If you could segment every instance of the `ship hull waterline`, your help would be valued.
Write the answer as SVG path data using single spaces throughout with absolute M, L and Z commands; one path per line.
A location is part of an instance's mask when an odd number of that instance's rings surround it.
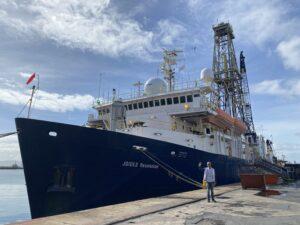
M 148 152 L 175 169 L 197 181 L 201 182 L 206 162 L 211 161 L 216 171 L 216 181 L 218 185 L 227 184 L 240 181 L 238 171 L 240 166 L 246 163 L 245 160 L 223 155 L 215 154 L 187 147 L 166 142 L 122 133 L 52 122 L 21 118 L 15 118 L 24 170 L 31 214 L 32 218 L 41 217 L 87 209 L 141 199 L 197 189 L 197 187 L 177 179 L 169 174 L 153 161 L 137 150 L 132 146 L 141 146 L 147 148 Z

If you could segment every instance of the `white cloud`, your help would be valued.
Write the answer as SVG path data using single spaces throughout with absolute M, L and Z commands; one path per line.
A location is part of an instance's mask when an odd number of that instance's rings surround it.
M 158 23 L 159 30 L 160 30 L 159 34 L 161 41 L 162 44 L 167 45 L 174 45 L 174 41 L 179 39 L 183 34 L 187 32 L 184 26 L 178 23 L 173 22 L 169 20 L 160 20 Z
M 291 12 L 293 9 L 291 5 L 279 0 L 272 0 L 268 1 L 254 0 L 250 1 L 246 0 L 241 0 L 237 1 L 231 0 L 218 1 L 198 0 L 189 0 L 187 5 L 194 14 L 199 17 L 209 17 L 208 19 L 213 20 L 212 22 L 216 24 L 218 22 L 230 22 L 233 26 L 235 33 L 238 33 L 239 39 L 243 41 L 249 41 L 259 46 L 270 41 L 279 41 L 298 32 L 299 19 L 294 17 L 291 18 Z
M 245 41 L 249 40 L 258 45 L 260 45 L 270 41 L 277 41 L 281 40 L 287 36 L 292 32 L 295 32 L 299 21 L 294 20 L 288 17 L 287 18 L 287 13 L 291 10 L 289 5 L 281 1 L 276 0 L 270 1 L 263 1 L 257 0 L 251 1 L 243 0 L 237 1 L 227 0 L 222 7 L 223 9 L 219 18 L 220 20 L 229 21 L 233 24 L 235 30 L 239 35 L 239 37 L 244 38 Z
M 284 65 L 288 68 L 294 69 L 296 70 L 300 70 L 300 36 L 299 36 L 288 39 L 290 40 L 280 42 L 278 46 L 277 45 L 277 50 L 279 54 L 283 60 Z
M 200 18 L 205 17 L 210 21 L 215 24 L 218 22 L 229 22 L 232 24 L 234 31 L 238 36 L 239 41 L 247 43 L 251 43 L 267 51 L 270 49 L 270 44 L 277 46 L 277 52 L 282 59 L 285 66 L 292 69 L 300 70 L 300 64 L 298 63 L 300 59 L 300 32 L 299 27 L 300 21 L 299 14 L 296 7 L 293 6 L 294 2 L 289 2 L 278 0 L 260 1 L 262 0 L 241 0 L 237 1 L 233 0 L 216 1 L 200 0 L 189 0 L 187 5 L 195 16 Z
M 16 0 L 12 0 L 8 2 L 0 2 L 0 23 L 11 30 L 9 31 L 20 36 L 29 38 L 33 38 L 37 37 L 51 40 L 60 45 L 89 51 L 106 55 L 111 57 L 126 56 L 135 57 L 150 61 L 154 60 L 153 53 L 161 51 L 159 45 L 172 45 L 176 39 L 180 38 L 185 29 L 181 24 L 164 20 L 159 21 L 153 32 L 144 30 L 140 23 L 126 15 L 120 13 L 111 5 L 110 0 L 102 0 L 98 1 L 90 0 L 42 0 L 38 1 L 34 0 L 29 0 L 26 5 Z
M 279 96 L 286 97 L 295 97 L 300 96 L 300 81 L 299 79 L 287 80 L 283 80 L 277 79 L 275 80 L 265 80 L 252 86 L 251 87 L 253 93 L 258 94 L 263 94 Z
M 9 9 L 7 2 L 3 5 L 7 6 L 1 10 L 0 17 L 0 23 L 19 32 L 33 36 L 37 35 L 43 38 L 52 40 L 59 44 L 73 48 L 77 48 L 103 54 L 114 57 L 122 55 L 146 58 L 150 57 L 149 52 L 153 50 L 152 42 L 153 40 L 153 33 L 142 29 L 141 25 L 136 21 L 126 17 L 126 15 L 122 15 L 110 7 L 110 0 L 104 0 L 99 1 L 89 0 L 51 0 L 53 1 L 43 0 L 37 1 L 33 0 L 29 0 L 27 4 L 23 4 L 18 1 L 9 1 L 12 3 Z M 13 8 L 12 4 L 17 4 L 17 9 L 12 13 L 7 13 Z
M 64 112 L 78 110 L 86 110 L 90 109 L 94 101 L 94 97 L 90 95 L 80 95 L 78 94 L 66 95 L 50 92 L 39 90 L 36 94 L 33 103 L 34 109 L 45 110 L 55 112 Z M 0 87 L 0 103 L 15 105 L 25 105 L 28 101 L 30 97 L 30 90 L 14 89 L 7 87 L 6 88 Z

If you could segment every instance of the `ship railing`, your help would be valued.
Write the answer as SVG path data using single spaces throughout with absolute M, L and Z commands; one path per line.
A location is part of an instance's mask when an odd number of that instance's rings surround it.
M 132 89 L 131 90 L 126 92 L 122 92 L 116 91 L 114 95 L 110 92 L 107 92 L 107 95 L 95 99 L 93 103 L 94 108 L 95 107 L 112 103 L 115 100 L 131 100 L 139 98 L 146 97 L 145 93 L 144 92 L 144 88 L 141 87 L 140 89 L 136 88 Z M 173 93 L 181 91 L 193 90 L 197 89 L 201 90 L 200 89 L 208 86 L 199 80 L 192 80 L 194 81 L 190 81 L 178 82 L 174 83 L 173 90 L 171 91 L 166 92 L 169 93 Z
M 279 166 L 275 164 L 274 164 L 262 159 L 258 159 L 255 161 L 255 165 L 260 166 L 271 171 L 281 175 L 285 177 L 288 177 L 288 173 L 286 169 Z

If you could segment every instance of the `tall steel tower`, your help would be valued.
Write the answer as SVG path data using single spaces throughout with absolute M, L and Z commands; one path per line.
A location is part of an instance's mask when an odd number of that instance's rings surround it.
M 242 77 L 242 88 L 244 100 L 243 110 L 244 112 L 244 116 L 243 120 L 247 127 L 246 136 L 248 136 L 248 141 L 250 143 L 256 143 L 256 134 L 253 119 L 251 106 L 250 93 L 248 83 L 247 75 L 246 71 L 245 56 L 243 55 L 243 51 L 241 51 L 240 54 L 240 73 Z M 249 137 L 251 137 L 251 141 L 249 138 Z
M 216 84 L 217 98 L 217 102 L 220 108 L 228 113 L 234 117 L 241 119 L 245 118 L 244 117 L 243 106 L 243 99 L 242 80 L 242 76 L 240 75 L 236 59 L 234 47 L 233 42 L 234 36 L 232 28 L 229 23 L 221 23 L 213 27 L 214 33 L 214 44 L 213 65 L 214 81 Z
M 216 87 L 216 101 L 219 107 L 230 115 L 243 121 L 247 127 L 246 135 L 249 143 L 256 143 L 256 135 L 253 122 L 249 90 L 246 72 L 245 60 L 242 51 L 240 57 L 240 70 L 238 67 L 233 42 L 234 36 L 232 28 L 229 23 L 221 23 L 213 26 L 214 34 L 214 43 L 213 66 L 214 80 Z

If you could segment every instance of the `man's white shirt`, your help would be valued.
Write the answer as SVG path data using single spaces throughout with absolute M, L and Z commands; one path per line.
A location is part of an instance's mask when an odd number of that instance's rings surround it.
M 215 172 L 214 168 L 212 168 L 206 167 L 204 172 L 204 176 L 203 179 L 207 182 L 215 182 Z

